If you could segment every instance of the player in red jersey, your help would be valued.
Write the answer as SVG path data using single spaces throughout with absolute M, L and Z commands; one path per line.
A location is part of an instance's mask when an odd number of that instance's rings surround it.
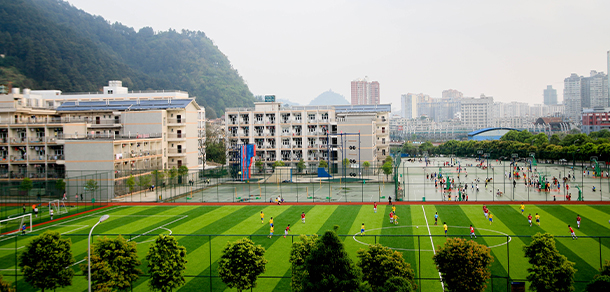
M 374 213 L 378 212 L 377 211 L 377 202 L 374 202 Z
M 572 226 L 568 225 L 570 231 L 573 239 L 577 239 L 576 234 L 575 236 L 574 230 L 570 227 Z
M 581 220 L 581 218 L 578 214 L 576 219 L 577 221 L 577 228 L 580 228 Z
M 290 225 L 289 223 L 285 230 L 284 238 L 286 238 L 287 234 L 288 236 L 288 231 L 290 231 Z
M 470 237 L 472 240 L 473 235 L 476 240 L 476 237 L 473 226 L 471 224 L 470 227 Z
M 303 211 L 301 215 L 302 222 L 304 225 L 305 221 L 305 214 Z
M 527 218 L 528 218 L 528 221 L 531 228 L 532 226 L 532 218 L 531 213 L 530 213 Z

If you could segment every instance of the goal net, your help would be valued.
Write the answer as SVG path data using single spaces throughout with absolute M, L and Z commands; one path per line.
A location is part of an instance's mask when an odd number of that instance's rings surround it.
M 2 220 L 0 220 L 0 235 L 7 235 L 14 234 L 20 232 L 23 225 L 26 224 L 26 232 L 29 228 L 29 232 L 33 232 L 32 221 L 32 215 L 31 213 L 25 214 Z
M 48 203 L 49 208 L 49 212 L 51 210 L 53 210 L 55 216 L 62 214 L 68 213 L 66 206 L 65 201 L 61 200 L 53 200 Z

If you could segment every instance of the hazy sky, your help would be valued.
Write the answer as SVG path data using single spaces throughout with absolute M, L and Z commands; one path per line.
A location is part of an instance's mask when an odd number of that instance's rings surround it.
M 380 81 L 381 103 L 392 103 L 394 108 L 400 107 L 400 95 L 406 93 L 425 93 L 438 98 L 444 89 L 457 89 L 467 96 L 492 95 L 496 101 L 542 103 L 542 92 L 549 84 L 558 90 L 558 100 L 562 100 L 563 79 L 574 73 L 588 76 L 591 70 L 608 72 L 606 54 L 610 47 L 610 1 L 389 1 L 288 1 L 260 1 L 110 0 L 68 0 L 75 6 L 92 14 L 100 15 L 111 22 L 118 21 L 137 30 L 148 25 L 156 31 L 175 29 L 202 30 L 225 53 L 255 95 L 274 94 L 278 97 L 305 104 L 321 93 L 330 89 L 350 99 L 350 81 L 367 76 L 371 81 Z

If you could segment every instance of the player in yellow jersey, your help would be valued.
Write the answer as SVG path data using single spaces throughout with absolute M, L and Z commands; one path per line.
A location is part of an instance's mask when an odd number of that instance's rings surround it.
M 493 216 L 490 212 L 489 214 L 489 218 L 490 226 L 492 224 L 493 220 Z
M 393 216 L 395 226 L 396 225 L 398 225 L 398 221 L 396 221 L 400 218 L 395 214 Z
M 536 214 L 535 217 L 536 223 L 537 221 L 538 226 L 540 226 L 540 216 L 537 212 Z
M 261 224 L 265 223 L 264 222 L 264 214 L 262 210 L 260 213 L 261 220 Z
M 520 208 L 521 208 L 521 212 L 523 216 L 524 213 L 525 206 L 522 201 Z
M 396 213 L 396 206 L 394 205 L 392 205 L 392 212 L 395 213 Z
M 270 233 L 269 237 L 270 239 L 273 235 L 274 231 L 274 227 L 272 225 L 270 228 Z
M 448 227 L 445 221 L 443 226 L 445 235 L 446 236 L 447 236 L 448 228 Z
M 361 228 L 360 234 L 363 235 L 364 235 L 365 231 L 365 227 L 364 223 L 362 223 Z
M 273 227 L 274 226 L 273 221 L 273 217 L 271 217 L 269 221 L 270 227 Z

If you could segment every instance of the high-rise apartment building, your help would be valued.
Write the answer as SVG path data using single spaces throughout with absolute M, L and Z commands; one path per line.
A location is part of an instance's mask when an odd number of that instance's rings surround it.
M 461 99 L 461 113 L 462 125 L 467 128 L 472 129 L 479 129 L 486 128 L 492 126 L 493 117 L 493 97 L 482 94 L 480 98 L 465 98 Z
M 351 105 L 371 105 L 380 104 L 380 87 L 379 82 L 375 81 L 369 82 L 367 76 L 363 79 L 359 79 L 351 81 Z
M 566 117 L 574 122 L 578 123 L 580 121 L 582 108 L 581 97 L 581 81 L 582 77 L 574 73 L 572 73 L 569 77 L 564 79 L 563 100 L 564 105 L 565 103 L 565 113 Z
M 581 84 L 581 104 L 582 108 L 606 107 L 608 104 L 608 79 L 606 74 L 592 70 L 590 73 L 590 77 L 582 77 Z
M 589 77 L 579 76 L 573 72 L 570 77 L 564 79 L 564 103 L 566 107 L 566 117 L 575 122 L 580 122 L 583 109 L 598 107 L 605 107 L 609 105 L 608 88 L 608 76 L 602 72 L 599 72 L 592 70 Z
M 553 90 L 552 85 L 547 85 L 547 87 L 543 92 L 544 99 L 543 100 L 544 105 L 556 105 L 557 103 L 557 93 L 556 89 L 554 89 Z
M 403 118 L 407 119 L 411 119 L 416 118 L 418 114 L 417 111 L 417 102 L 418 98 L 417 95 L 410 93 L 406 94 L 401 95 L 401 114 Z

